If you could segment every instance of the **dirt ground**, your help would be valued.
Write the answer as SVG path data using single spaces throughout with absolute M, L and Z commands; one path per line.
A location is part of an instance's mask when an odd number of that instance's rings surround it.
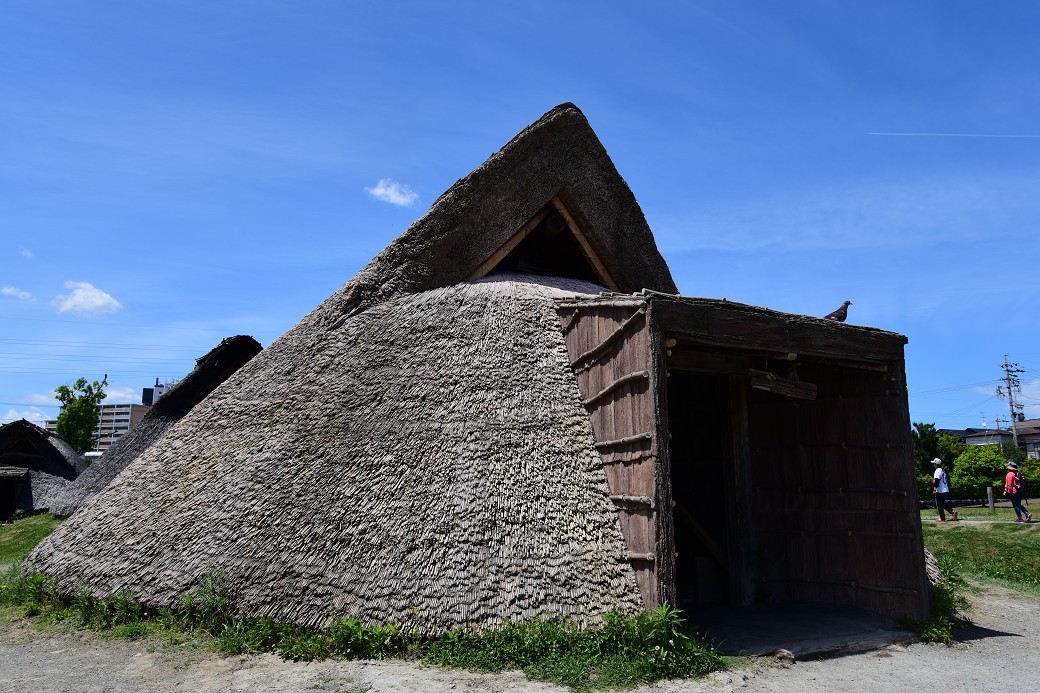
M 290 663 L 274 655 L 222 658 L 206 651 L 145 641 L 128 642 L 103 638 L 93 633 L 51 634 L 16 624 L 0 630 L 0 691 L 124 692 L 323 691 L 338 693 L 391 692 L 438 693 L 452 691 L 479 693 L 564 691 L 560 687 L 527 681 L 519 671 L 498 675 L 483 675 L 399 661 Z M 866 687 L 888 693 L 1018 689 L 1024 682 L 1022 671 L 1032 671 L 1040 661 L 1040 639 L 1036 638 L 1040 615 L 1040 598 L 1021 595 L 1002 588 L 986 587 L 972 595 L 971 623 L 958 630 L 958 643 L 952 648 L 927 644 L 895 645 L 873 652 L 815 661 L 800 661 L 788 666 L 769 658 L 756 659 L 742 669 L 722 672 L 698 681 L 667 681 L 637 690 L 644 692 L 781 692 L 787 693 L 860 692 Z

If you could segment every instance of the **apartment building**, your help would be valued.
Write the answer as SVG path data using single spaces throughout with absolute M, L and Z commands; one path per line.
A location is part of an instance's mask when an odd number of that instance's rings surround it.
M 98 425 L 94 432 L 94 450 L 104 452 L 122 436 L 129 431 L 132 426 L 141 420 L 151 407 L 139 404 L 102 404 L 99 419 Z M 56 432 L 57 420 L 47 420 L 46 429 L 52 432 Z
M 126 434 L 132 426 L 139 422 L 150 409 L 152 404 L 174 384 L 178 381 L 174 380 L 162 382 L 157 378 L 154 386 L 142 389 L 142 400 L 145 404 L 102 404 L 99 419 L 98 425 L 94 432 L 94 451 L 103 452 L 113 445 L 121 436 Z M 47 420 L 45 426 L 46 430 L 56 434 L 56 420 Z

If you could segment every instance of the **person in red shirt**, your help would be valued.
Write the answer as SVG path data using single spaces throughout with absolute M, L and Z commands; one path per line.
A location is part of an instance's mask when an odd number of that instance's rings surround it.
M 1015 523 L 1031 522 L 1032 518 L 1031 514 L 1023 509 L 1022 502 L 1024 494 L 1019 483 L 1018 470 L 1018 464 L 1009 460 L 1006 466 L 1008 470 L 1005 479 L 1005 495 L 1011 499 L 1012 505 L 1017 517 Z M 1021 519 L 1024 513 L 1025 520 Z

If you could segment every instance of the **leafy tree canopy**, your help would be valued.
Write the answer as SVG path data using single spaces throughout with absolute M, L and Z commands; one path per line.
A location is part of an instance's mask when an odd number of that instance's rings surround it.
M 1013 441 L 1009 441 L 1005 440 L 1000 443 L 1001 454 L 1005 457 L 1006 460 L 1013 461 L 1019 464 L 1021 467 L 1028 459 L 1025 451 L 1021 448 L 1015 445 Z
M 101 382 L 95 381 L 89 383 L 81 377 L 70 386 L 62 385 L 55 389 L 55 397 L 62 405 L 62 409 L 57 418 L 56 433 L 69 443 L 80 454 L 92 449 L 94 441 L 94 432 L 98 425 L 102 401 L 105 397 L 104 389 L 107 385 L 107 374 Z
M 953 496 L 959 498 L 986 498 L 986 487 L 992 486 L 997 497 L 1002 494 L 1007 459 L 998 445 L 989 445 L 981 446 L 969 445 L 965 451 L 956 459 L 953 471 L 950 475 Z

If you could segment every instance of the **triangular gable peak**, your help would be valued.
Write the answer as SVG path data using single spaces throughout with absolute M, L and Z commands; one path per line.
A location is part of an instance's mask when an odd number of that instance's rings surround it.
M 554 198 L 545 206 L 515 234 L 467 277 L 467 281 L 474 281 L 493 274 L 512 273 L 525 273 L 572 278 L 599 284 L 616 291 L 619 287 L 566 206 L 558 197 Z
M 513 271 L 530 263 L 546 265 L 558 240 L 564 245 L 564 276 L 594 281 L 618 292 L 636 292 L 645 288 L 668 293 L 678 292 L 665 262 L 660 254 L 639 205 L 580 110 L 572 104 L 563 104 L 545 114 L 439 197 L 428 211 L 317 310 L 316 319 L 335 322 L 342 314 L 352 314 L 393 297 L 473 280 L 500 271 Z M 550 273 L 551 266 L 536 273 Z

